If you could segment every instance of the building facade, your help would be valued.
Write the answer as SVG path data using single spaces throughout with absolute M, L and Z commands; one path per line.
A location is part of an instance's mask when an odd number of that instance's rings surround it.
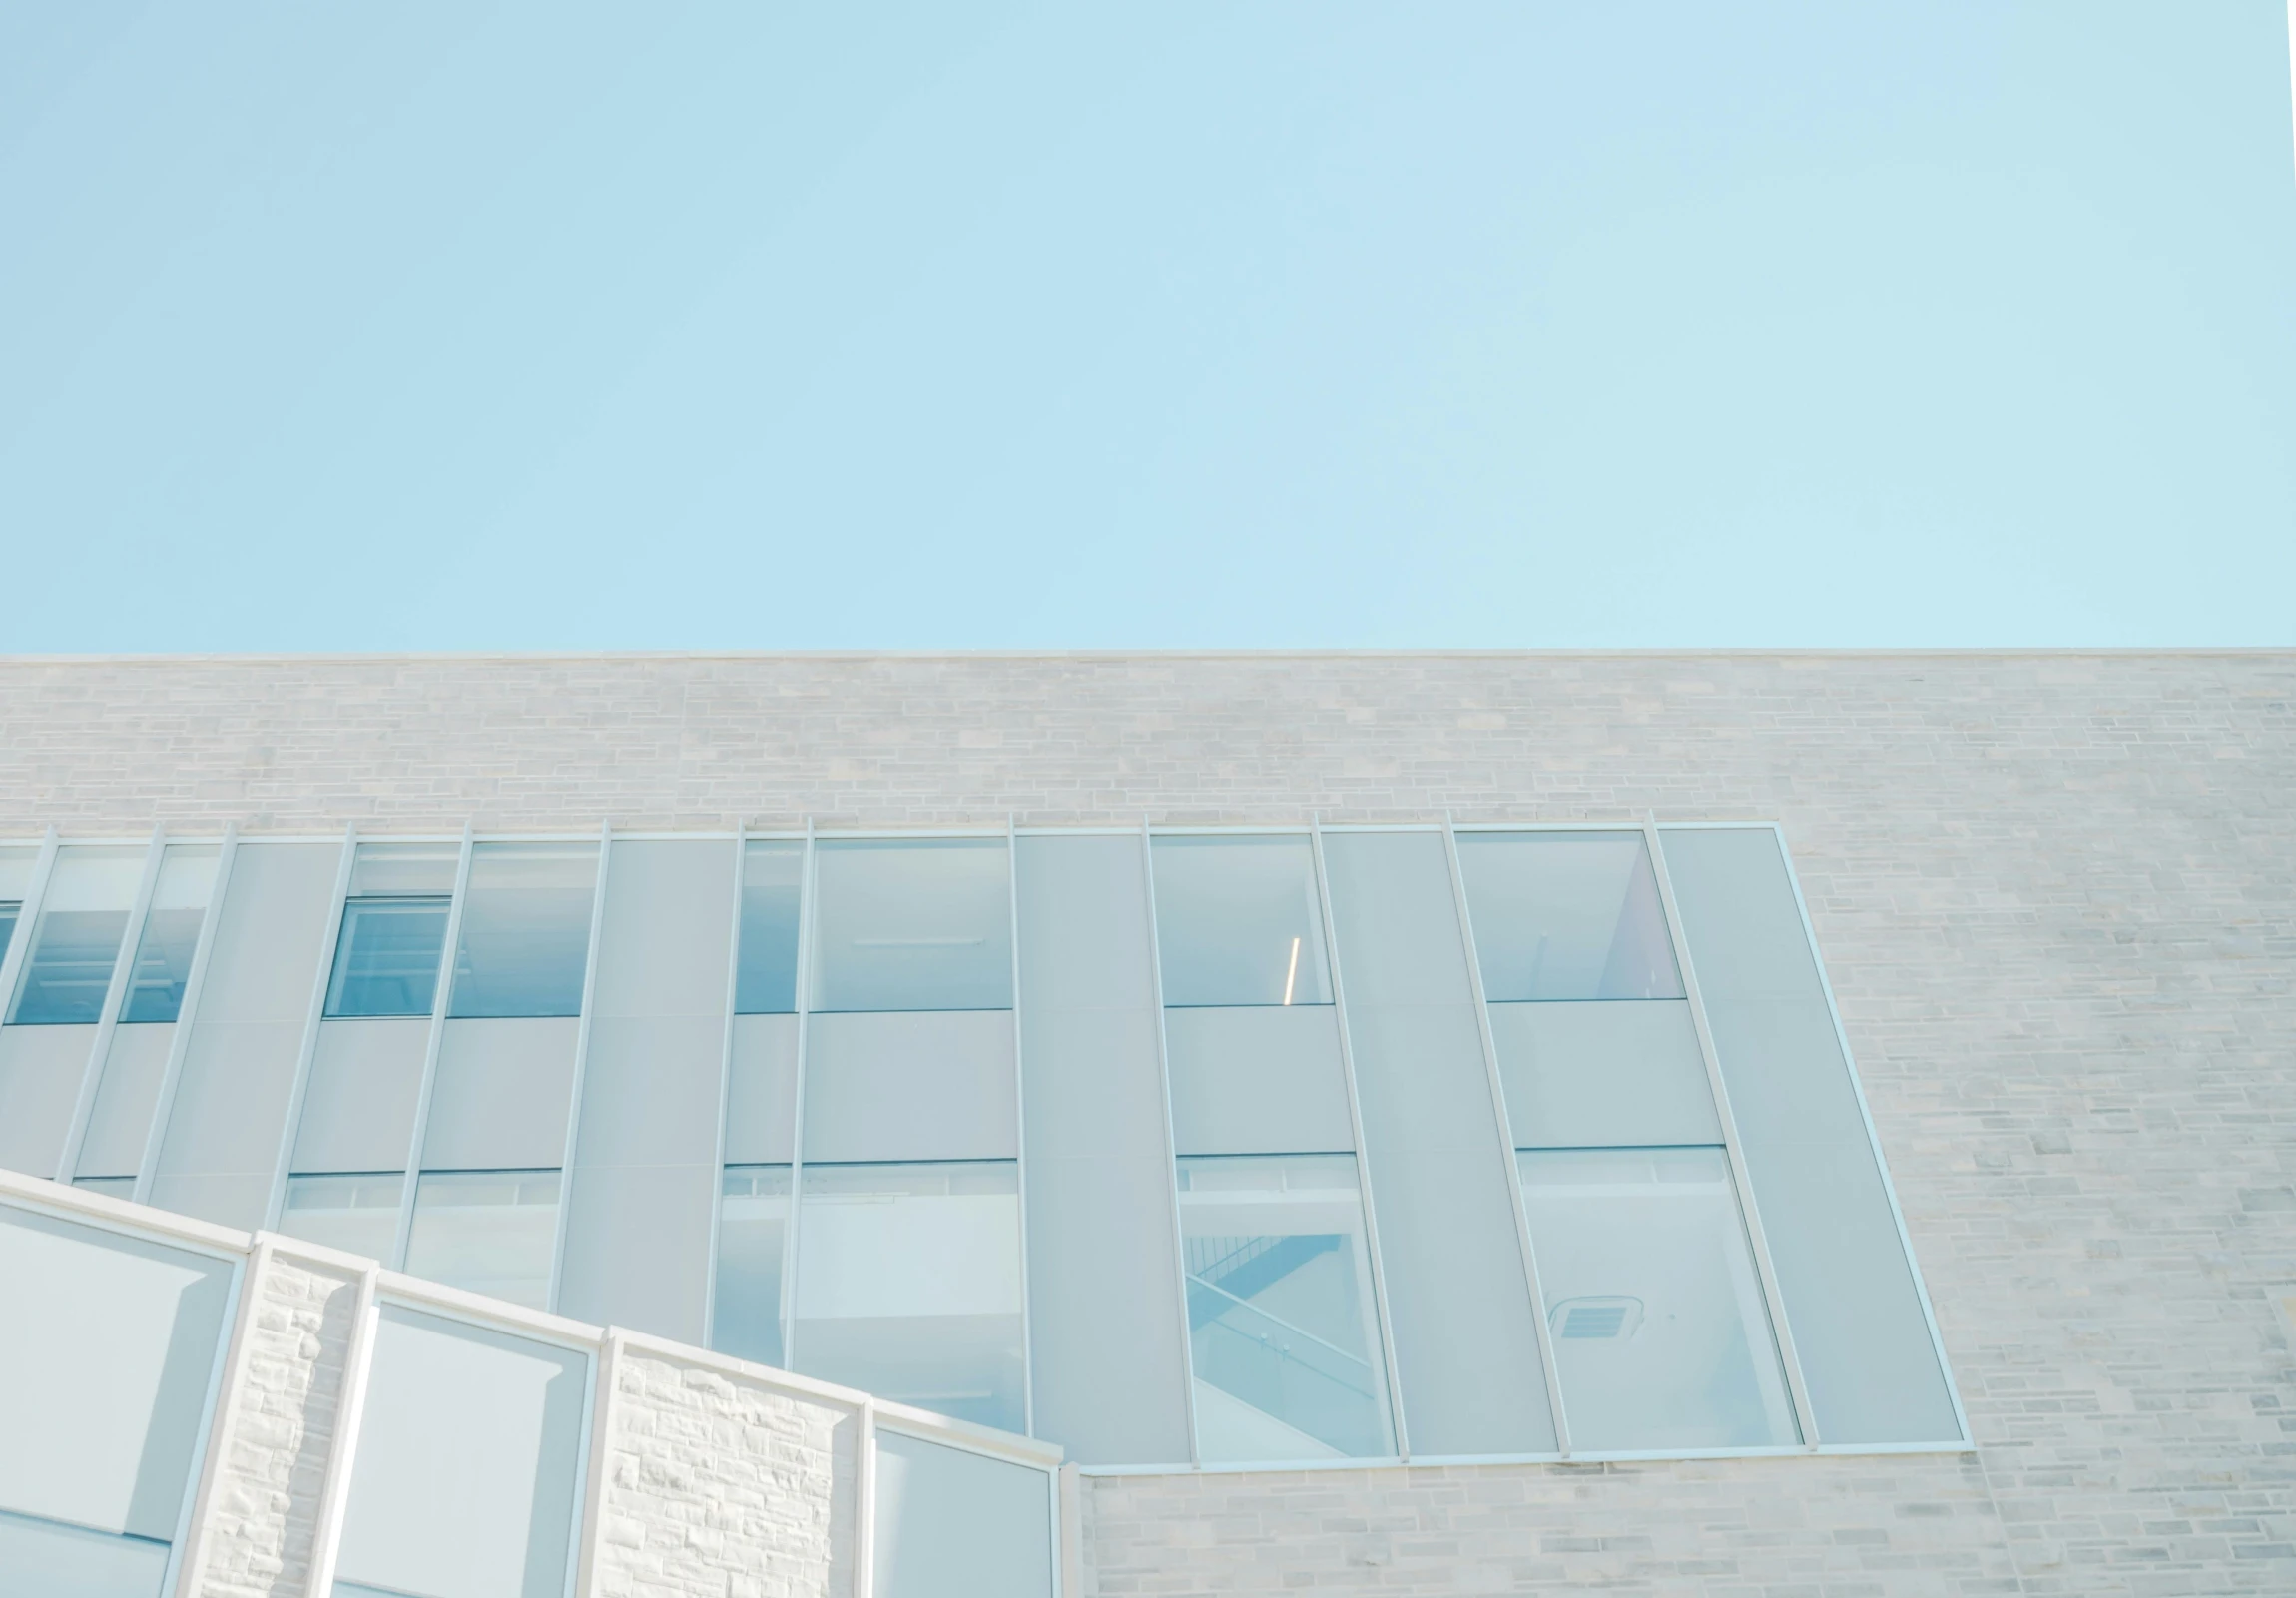
M 18 1276 L 80 1317 L 42 1320 L 11 1355 L 21 1436 L 82 1432 L 34 1370 L 94 1356 L 112 1323 L 166 1327 L 112 1464 L 0 1466 L 0 1537 L 127 1572 L 101 1591 L 492 1592 L 1484 1590 L 2042 1592 L 2284 1591 L 2296 1573 L 2280 1416 L 2296 1284 L 2290 1169 L 2292 656 L 2238 655 L 1829 656 L 1283 655 L 12 662 L 0 667 L 1 1151 Z M 232 1515 L 234 1467 L 284 1382 L 286 1431 L 318 1439 L 265 1516 Z M 520 1484 L 513 1508 L 467 1491 L 461 1532 L 436 1496 L 471 1430 L 522 1441 L 482 1476 Z M 253 1374 L 276 1295 L 326 1323 L 277 1380 Z

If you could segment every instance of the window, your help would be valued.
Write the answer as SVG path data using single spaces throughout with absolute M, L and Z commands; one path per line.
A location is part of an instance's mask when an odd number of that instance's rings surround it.
M 1563 1000 L 1681 999 L 1684 995 L 1644 838 L 1640 832 L 1460 833 L 1457 841 L 1486 997 L 1492 1003 Z
M 281 1233 L 387 1263 L 393 1260 L 404 1179 L 398 1172 L 297 1176 L 288 1181 L 280 1226 Z
M 597 845 L 480 844 L 473 850 L 460 928 L 450 1014 L 454 1017 L 571 1017 L 581 1014 L 599 862 Z
M 782 1287 L 790 1214 L 791 1177 L 788 1166 L 728 1168 L 722 1178 L 716 1295 L 710 1346 L 720 1351 L 768 1365 L 783 1365 Z
M 343 915 L 325 1013 L 328 1018 L 430 1015 L 432 1009 L 460 849 L 448 844 L 359 844 Z
M 1518 1161 L 1571 1437 L 1580 1450 L 1637 1450 L 1793 1444 L 1799 1438 L 1760 1284 L 1723 1149 L 1673 1149 L 1522 1152 Z
M 1312 845 L 1306 836 L 1188 836 L 1154 838 L 1152 852 L 1164 1000 L 1168 1007 L 1326 1005 L 1332 1003 Z
M 558 1171 L 425 1172 L 419 1178 L 404 1270 L 426 1279 L 538 1309 L 547 1309 L 561 1185 Z
M 79 846 L 60 849 L 50 876 L 8 1022 L 20 1025 L 89 1024 L 99 1022 L 148 854 L 144 847 Z
M 1002 839 L 845 840 L 817 845 L 817 957 L 811 1007 L 818 1011 L 935 1011 L 1011 1008 L 1011 894 L 1006 846 Z
M 922 1408 L 1013 1431 L 1023 1430 L 1020 1242 L 1016 1167 L 1008 1161 L 937 1164 L 810 1166 L 803 1169 L 793 1347 L 794 1368 Z
M 567 1587 L 582 1460 L 585 1398 L 590 1384 L 590 1358 L 583 1352 L 386 1304 L 376 1332 L 369 1382 L 353 1457 L 333 1595 L 340 1598 L 553 1598 Z
M 5 959 L 37 859 L 37 850 L 31 846 L 0 847 L 0 959 Z
M 789 1014 L 795 1011 L 804 844 L 792 841 L 754 841 L 749 844 L 744 858 L 736 1007 L 739 1014 Z
M 0 1314 L 0 1587 L 10 1592 L 158 1597 L 200 1450 L 203 1412 L 232 1296 L 233 1268 L 223 1261 L 13 1209 L 0 1214 L 0 1281 L 7 1284 L 8 1313 Z
M 1292 1462 L 1322 1457 L 1383 1457 L 1394 1452 L 1381 1341 L 1376 1324 L 1360 1191 L 1352 1155 L 1195 1159 L 1179 1161 L 1180 1207 L 1200 1453 L 1208 1461 Z
M 127 1023 L 167 1023 L 178 1019 L 193 958 L 214 888 L 220 849 L 214 845 L 186 844 L 166 847 L 138 946 L 121 1020 Z

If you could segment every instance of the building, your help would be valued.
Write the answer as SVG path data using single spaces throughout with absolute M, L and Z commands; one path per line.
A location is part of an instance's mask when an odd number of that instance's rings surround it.
M 15 1309 L 0 1319 L 0 1558 L 24 1592 L 403 1595 L 1241 1592 L 2216 1593 L 2296 1590 L 2290 1339 L 2296 1332 L 2296 654 L 1354 654 L 80 660 L 0 662 L 0 1247 Z

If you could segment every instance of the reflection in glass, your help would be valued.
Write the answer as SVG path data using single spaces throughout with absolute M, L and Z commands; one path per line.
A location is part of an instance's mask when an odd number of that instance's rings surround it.
M 1518 1162 L 1572 1439 L 1578 1449 L 1633 1450 L 1793 1444 L 1798 1435 L 1760 1285 L 1723 1150 L 1712 1147 L 1519 1153 Z
M 1305 835 L 1156 837 L 1152 843 L 1156 918 L 1165 1004 L 1171 1007 L 1321 1005 L 1332 1003 L 1312 845 Z
M 1192 1158 L 1177 1162 L 1200 1452 L 1207 1461 L 1280 1462 L 1329 1457 L 1380 1457 L 1394 1451 L 1356 1165 L 1352 1155 Z
M 1491 1002 L 1550 1000 L 1673 999 L 1685 997 L 1645 841 L 1640 832 L 1460 833 L 1459 856 L 1486 997 Z
M 574 1016 L 580 1013 L 590 942 L 599 854 L 595 844 L 479 844 L 473 850 L 460 927 L 450 1014 L 456 1018 Z
M 885 1011 L 1003 1009 L 1011 1008 L 1011 892 L 1005 841 L 1001 839 L 854 840 L 816 844 L 817 955 L 811 1007 L 818 1011 Z
M 144 847 L 80 847 L 61 849 L 52 869 L 8 1022 L 15 1024 L 91 1024 L 99 1021 L 147 857 Z
M 37 850 L 31 846 L 0 847 L 0 960 L 5 958 L 37 860 Z
M 711 1346 L 719 1351 L 772 1366 L 784 1363 L 781 1327 L 783 1266 L 790 1211 L 791 1178 L 788 1166 L 730 1167 L 724 1171 Z
M 357 846 L 324 1014 L 330 1018 L 428 1015 L 432 1011 L 459 851 L 455 845 L 370 843 Z
M 280 1224 L 281 1233 L 387 1263 L 392 1259 L 403 1188 L 403 1175 L 394 1173 L 300 1176 L 289 1178 Z
M 1019 1205 L 1016 1166 L 1009 1161 L 938 1164 L 806 1166 L 802 1175 L 801 1240 L 795 1294 L 794 1368 L 950 1416 L 1015 1431 L 1023 1426 Z
M 751 841 L 744 859 L 736 1009 L 741 1014 L 793 1013 L 795 1009 L 804 844 L 794 841 Z
M 169 845 L 165 850 L 130 975 L 130 986 L 121 1017 L 127 1023 L 172 1022 L 178 1019 L 194 953 L 213 891 L 220 850 L 216 845 Z
M 404 1269 L 412 1275 L 538 1309 L 547 1308 L 560 1186 L 558 1171 L 423 1173 L 419 1180 Z

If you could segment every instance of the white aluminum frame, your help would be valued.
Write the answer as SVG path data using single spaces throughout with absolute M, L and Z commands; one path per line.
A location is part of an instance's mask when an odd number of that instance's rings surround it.
M 1032 1313 L 1029 1275 L 1027 1158 L 1022 1025 L 1022 1000 L 1018 914 L 1016 834 L 1013 817 L 1008 814 L 1005 838 L 1008 886 L 1008 921 L 1015 1147 L 1015 1170 L 1022 1352 L 1023 1435 L 1034 1437 Z
M 708 1225 L 702 1320 L 702 1343 L 712 1346 L 716 1332 L 716 1301 L 723 1216 L 727 1142 L 746 883 L 748 836 L 746 827 L 737 827 L 734 837 L 732 916 L 726 986 L 713 1172 Z
M 796 1047 L 792 1108 L 789 1210 L 783 1253 L 783 1279 L 780 1300 L 783 1365 L 795 1371 L 795 1296 L 798 1280 L 798 1254 L 800 1248 L 806 1088 L 809 1073 L 811 996 L 816 886 L 816 851 L 813 821 L 807 817 L 800 874 L 798 947 L 795 977 Z

